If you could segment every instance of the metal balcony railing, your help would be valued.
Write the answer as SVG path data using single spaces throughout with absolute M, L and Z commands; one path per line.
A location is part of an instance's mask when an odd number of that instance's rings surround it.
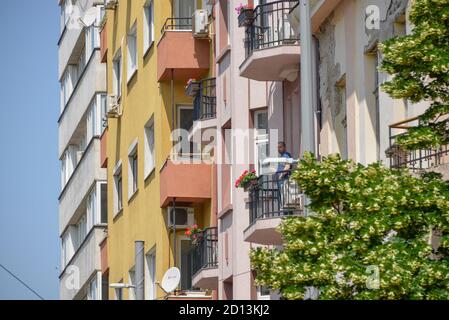
M 449 145 L 444 145 L 437 148 L 430 148 L 414 150 L 406 150 L 400 147 L 396 142 L 399 137 L 405 135 L 409 129 L 420 124 L 417 116 L 414 118 L 408 119 L 389 126 L 390 148 L 386 151 L 387 155 L 390 159 L 390 167 L 395 169 L 402 168 L 407 168 L 415 171 L 423 170 L 445 164 L 449 163 Z M 449 119 L 444 119 L 438 123 L 444 125 L 449 133 Z
M 289 14 L 294 7 L 298 5 L 298 0 L 285 0 L 283 1 L 277 1 L 264 4 L 257 6 L 254 10 L 254 19 L 252 25 L 246 28 L 245 35 L 246 58 L 252 55 L 253 51 L 263 49 L 274 47 L 287 44 L 299 44 L 299 36 L 294 31 L 290 24 L 288 17 Z
M 216 78 L 210 78 L 200 81 L 200 89 L 194 100 L 194 121 L 212 119 L 216 117 Z
M 164 34 L 165 30 L 166 31 L 187 30 L 186 31 L 192 30 L 192 18 L 188 17 L 179 18 L 169 17 L 171 18 L 167 18 L 167 19 L 161 30 L 161 34 Z
M 200 233 L 193 244 L 190 252 L 191 264 L 191 272 L 192 276 L 194 276 L 203 269 L 214 268 L 218 266 L 218 259 L 217 255 L 218 251 L 218 232 L 216 227 L 205 229 L 201 234 Z
M 290 171 L 285 171 L 283 172 L 260 176 L 257 185 L 253 186 L 249 193 L 250 199 L 250 225 L 261 219 L 267 219 L 295 215 L 302 215 L 304 211 L 304 196 L 297 184 L 298 183 L 290 178 Z

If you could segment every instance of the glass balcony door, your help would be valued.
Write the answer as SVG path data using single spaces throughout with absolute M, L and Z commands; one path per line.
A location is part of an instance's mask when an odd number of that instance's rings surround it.
M 196 0 L 175 0 L 174 13 L 174 18 L 176 19 L 176 23 L 178 27 L 177 29 L 180 30 L 187 29 L 187 30 L 191 29 L 191 19 L 196 9 Z

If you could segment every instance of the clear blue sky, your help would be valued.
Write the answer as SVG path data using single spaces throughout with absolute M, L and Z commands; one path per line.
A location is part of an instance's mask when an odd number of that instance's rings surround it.
M 15 273 L 46 299 L 58 299 L 59 250 L 58 225 L 59 164 L 57 153 L 57 121 L 59 110 L 59 93 L 57 77 L 57 44 L 59 33 L 59 10 L 56 0 L 1 0 L 0 19 L 0 174 L 0 262 Z M 0 268 L 0 299 L 34 299 L 37 298 Z

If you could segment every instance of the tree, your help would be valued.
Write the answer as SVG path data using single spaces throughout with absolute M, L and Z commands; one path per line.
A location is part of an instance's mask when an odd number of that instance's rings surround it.
M 279 290 L 285 299 L 304 299 L 305 287 L 312 286 L 320 290 L 320 299 L 449 299 L 449 184 L 442 181 L 440 175 L 433 173 L 418 178 L 403 170 L 393 170 L 383 167 L 380 163 L 365 166 L 348 161 L 342 161 L 339 156 L 330 156 L 319 162 L 311 154 L 307 154 L 292 176 L 310 200 L 309 210 L 314 213 L 306 217 L 288 217 L 279 227 L 284 239 L 284 249 L 257 248 L 251 252 L 252 265 L 257 274 L 256 283 Z M 380 275 L 376 279 L 376 269 Z
M 406 99 L 414 103 L 425 101 L 430 101 L 431 105 L 425 113 L 419 117 L 420 123 L 417 127 L 410 129 L 407 134 L 398 138 L 397 143 L 408 150 L 420 149 L 427 147 L 436 147 L 449 143 L 448 129 L 445 123 L 439 120 L 449 113 L 449 0 L 414 0 L 410 15 L 410 21 L 414 27 L 412 34 L 402 37 L 395 37 L 380 44 L 380 49 L 383 54 L 383 59 L 380 70 L 384 71 L 394 76 L 392 80 L 382 85 L 383 90 L 394 98 L 401 99 Z

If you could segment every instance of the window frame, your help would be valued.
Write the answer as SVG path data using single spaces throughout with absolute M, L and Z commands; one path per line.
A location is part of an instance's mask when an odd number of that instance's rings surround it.
M 145 125 L 144 128 L 144 175 L 145 180 L 152 174 L 155 169 L 156 165 L 155 146 L 155 129 L 154 116 L 152 116 Z M 150 139 L 151 137 L 150 133 L 152 133 L 152 140 Z
M 147 0 L 143 8 L 143 19 L 144 23 L 143 30 L 143 56 L 145 56 L 153 45 L 155 36 L 154 29 L 155 29 L 154 22 L 154 1 L 152 0 Z
M 114 219 L 123 209 L 123 180 L 122 167 L 122 163 L 123 162 L 119 161 L 113 171 L 114 182 L 113 203 L 113 213 Z
M 122 95 L 123 72 L 123 55 L 121 49 L 118 49 L 118 50 L 114 57 L 112 65 L 113 67 L 113 94 L 116 95 L 117 99 L 119 99 Z
M 136 73 L 138 69 L 138 56 L 137 33 L 137 20 L 130 29 L 127 35 L 127 80 L 128 84 L 129 82 L 133 77 Z
M 128 201 L 131 200 L 138 190 L 138 171 L 139 173 L 138 166 L 138 142 L 137 137 L 130 146 L 128 150 Z

